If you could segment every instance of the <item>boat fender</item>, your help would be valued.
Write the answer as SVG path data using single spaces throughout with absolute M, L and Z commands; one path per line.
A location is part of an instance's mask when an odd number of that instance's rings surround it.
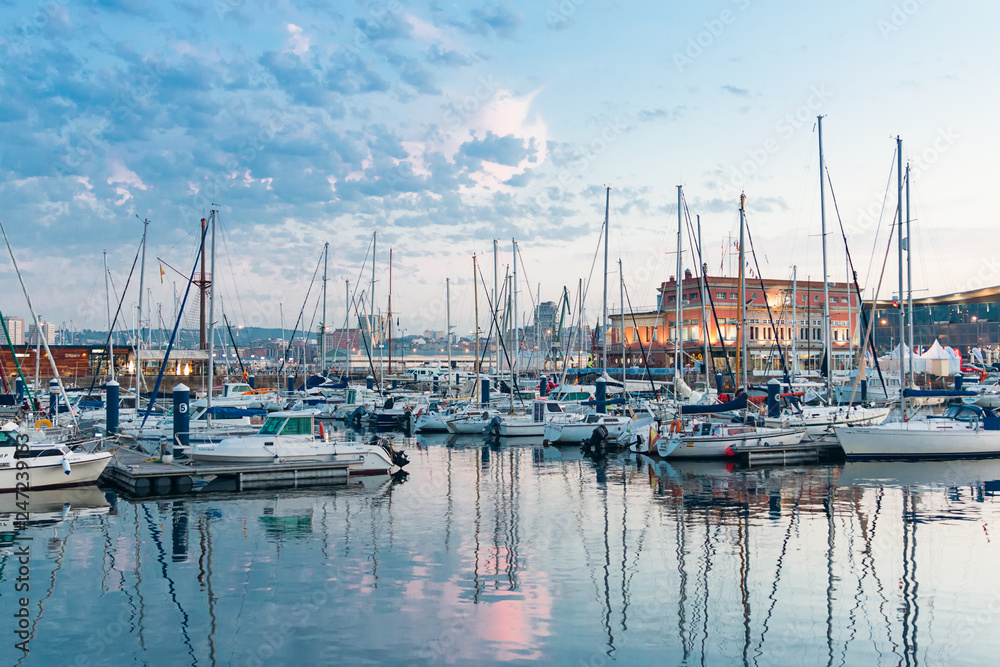
M 731 446 L 727 446 L 725 450 L 726 455 L 731 457 L 735 455 L 734 451 L 733 451 Z
M 52 428 L 52 422 L 47 419 L 41 419 L 35 422 L 35 429 L 42 428 L 42 427 L 47 428 Z
M 674 419 L 670 422 L 669 429 L 669 433 L 677 433 L 681 431 L 683 426 L 682 421 Z
M 68 459 L 64 457 L 62 461 L 62 466 L 63 472 L 67 475 L 71 475 L 71 467 Z
M 320 439 L 325 441 L 326 440 L 324 426 L 322 422 L 320 422 L 319 425 L 319 437 Z

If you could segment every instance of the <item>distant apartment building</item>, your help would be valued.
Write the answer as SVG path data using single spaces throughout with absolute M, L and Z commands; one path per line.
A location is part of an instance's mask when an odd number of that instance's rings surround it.
M 13 345 L 25 345 L 25 319 L 18 317 L 5 317 L 5 323 L 10 340 Z
M 44 339 L 40 339 L 37 333 L 36 325 L 32 324 L 28 329 L 27 338 L 27 344 L 32 345 L 36 345 L 43 342 L 53 346 L 56 341 L 56 325 L 52 323 L 41 322 L 41 328 Z

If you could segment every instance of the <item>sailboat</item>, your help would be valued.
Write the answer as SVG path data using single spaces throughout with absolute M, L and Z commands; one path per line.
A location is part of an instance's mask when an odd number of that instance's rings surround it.
M 905 388 L 900 393 L 900 405 L 903 421 L 863 427 L 838 426 L 833 429 L 848 459 L 870 458 L 953 458 L 1000 455 L 1000 418 L 989 408 L 971 405 L 952 406 L 942 416 L 930 416 L 922 420 L 907 419 L 907 397 L 928 393 Z M 903 209 L 903 171 L 901 139 L 897 138 L 897 178 L 898 188 L 897 209 L 899 257 L 899 293 L 904 295 L 902 253 L 904 247 L 902 233 Z M 900 363 L 900 383 L 904 385 L 906 364 Z M 904 324 L 902 310 L 900 316 L 901 331 Z M 948 392 L 932 392 L 939 396 Z

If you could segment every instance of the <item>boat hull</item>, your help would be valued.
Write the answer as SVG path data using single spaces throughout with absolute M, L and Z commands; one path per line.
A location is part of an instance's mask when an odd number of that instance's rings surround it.
M 64 487 L 95 483 L 99 478 L 111 459 L 111 452 L 100 452 L 93 454 L 73 454 L 69 456 L 70 472 L 66 474 L 62 465 L 63 456 L 42 457 L 38 459 L 26 469 L 18 470 L 15 464 L 0 460 L 0 466 L 7 462 L 10 467 L 0 467 L 0 491 L 10 491 L 26 488 L 22 484 L 27 483 L 27 490 Z M 18 473 L 27 472 L 27 479 L 18 478 Z
M 795 445 L 800 443 L 805 434 L 805 428 L 796 429 L 758 429 L 744 433 L 724 436 L 692 436 L 682 433 L 677 439 L 679 445 L 668 455 L 672 459 L 697 458 L 731 458 L 735 456 L 734 447 L 773 447 Z
M 929 420 L 925 422 L 914 422 L 873 427 L 836 427 L 835 433 L 848 459 L 852 460 L 876 458 L 909 459 L 934 458 L 962 458 L 996 456 L 1000 455 L 1000 431 L 986 430 L 967 423 L 944 420 Z

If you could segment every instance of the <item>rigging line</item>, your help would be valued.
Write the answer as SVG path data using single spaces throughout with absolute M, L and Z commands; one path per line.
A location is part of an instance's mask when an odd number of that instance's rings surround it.
M 312 287 L 315 283 L 315 279 L 322 261 L 323 256 L 320 254 L 301 309 L 294 326 L 283 356 L 281 364 L 276 375 L 280 377 L 287 359 L 287 355 L 291 348 L 300 322 L 303 318 L 305 310 Z
M 730 363 L 729 357 L 725 343 L 725 337 L 718 316 L 707 271 L 707 265 L 701 252 L 701 248 L 698 244 L 694 244 L 698 249 L 699 260 L 701 261 L 701 270 L 705 286 L 705 293 L 707 294 L 712 315 L 716 328 L 726 365 L 726 372 L 732 380 L 734 388 L 736 387 L 736 379 Z M 706 336 L 709 335 L 708 331 L 709 323 L 705 321 Z M 687 217 L 690 226 L 690 215 L 688 210 Z M 712 361 L 712 368 L 715 368 L 714 358 Z M 707 365 L 709 360 L 704 360 L 708 369 Z M 686 202 L 684 202 L 685 209 L 687 209 Z M 708 346 L 711 348 L 711 341 Z
M 505 359 L 510 367 L 511 363 L 510 358 L 505 344 L 503 338 L 500 334 L 500 325 L 497 319 L 496 312 L 487 292 L 486 297 L 487 303 L 492 314 L 492 319 L 486 345 L 488 348 L 490 338 L 495 324 L 497 332 L 497 338 L 501 346 Z M 497 298 L 497 302 L 504 298 L 507 292 L 507 288 L 509 272 L 505 274 L 504 284 Z M 486 284 L 482 272 L 481 267 L 477 265 L 483 287 L 486 289 Z M 520 396 L 519 390 L 517 393 L 519 401 L 524 405 L 524 400 Z M 485 358 L 485 349 L 482 358 L 480 364 Z M 514 392 L 514 387 L 511 387 L 511 391 Z
M 831 176 L 828 169 L 826 175 L 830 188 L 832 201 L 834 205 L 834 209 L 841 231 L 848 263 L 853 277 L 854 286 L 856 297 L 861 307 L 859 309 L 862 322 L 865 328 L 865 345 L 859 344 L 860 349 L 854 366 L 859 367 L 864 357 L 863 351 L 866 347 L 870 348 L 875 366 L 880 382 L 885 391 L 885 381 L 878 360 L 878 355 L 875 349 L 873 336 L 869 335 L 870 329 L 863 307 L 864 302 L 857 279 L 857 274 L 849 248 L 845 229 L 840 214 Z M 873 297 L 871 315 L 872 325 L 874 321 L 874 307 L 875 301 Z M 855 384 L 855 389 L 860 379 L 860 374 Z M 851 401 L 854 397 L 854 389 L 852 389 Z M 891 245 L 891 236 L 889 247 Z
M 882 223 L 883 218 L 894 171 L 896 164 L 896 148 L 894 148 L 889 173 L 887 178 L 886 187 L 878 220 L 875 237 L 872 244 L 872 254 L 870 257 L 866 275 L 866 284 L 870 283 L 874 259 L 875 259 L 875 252 L 881 231 Z
M 537 311 L 537 305 L 535 301 L 534 293 L 530 290 L 531 282 L 528 278 L 526 272 L 526 267 L 523 258 L 521 254 L 519 245 L 515 242 L 515 246 L 517 253 L 517 257 L 520 262 L 524 276 L 525 283 L 529 285 L 528 295 L 534 309 Z
M 110 345 L 114 330 L 114 326 L 121 312 L 125 294 L 119 303 L 110 329 L 104 347 L 104 354 L 108 357 L 109 370 L 114 361 L 110 353 Z M 125 287 L 126 292 L 130 282 L 141 251 L 141 244 L 135 255 Z M 87 391 L 86 396 L 90 397 L 94 390 L 96 383 L 98 374 L 96 372 L 92 379 L 91 385 Z
M 763 297 L 772 331 L 776 331 L 772 310 L 767 298 L 766 291 L 754 248 L 749 222 L 744 212 L 746 233 L 749 242 L 751 255 L 758 275 L 762 296 Z M 781 361 L 782 369 L 785 376 L 785 381 L 790 382 L 784 350 L 776 335 L 775 341 Z M 832 360 L 828 360 L 829 372 L 832 372 Z
M 222 241 L 223 250 L 229 269 L 229 277 L 231 281 L 236 274 L 233 266 L 232 257 L 229 247 L 227 236 L 228 229 L 225 223 L 217 213 L 216 218 L 217 223 L 221 229 L 220 237 Z M 233 285 L 237 303 L 241 318 L 244 323 L 248 323 L 248 319 L 243 308 L 241 296 L 238 287 L 233 280 Z M 253 286 L 253 282 L 248 279 L 246 284 L 258 305 L 261 305 L 261 299 L 256 293 Z
M 150 395 L 150 401 L 140 424 L 139 431 L 141 432 L 154 407 L 163 378 L 169 356 L 174 344 L 183 316 L 184 308 L 186 304 L 201 255 L 201 251 L 209 226 L 205 225 L 195 258 L 190 277 L 185 288 L 184 295 L 178 310 L 178 316 L 175 322 L 153 391 Z
M 656 401 L 660 400 L 659 392 L 652 378 L 652 375 L 649 371 L 649 364 L 645 348 L 640 337 L 637 334 L 636 338 L 640 345 L 640 349 L 644 365 L 646 369 Z M 632 306 L 627 288 L 623 282 L 622 287 L 628 304 L 629 310 L 636 332 L 638 332 L 638 326 Z M 623 391 L 625 391 L 625 379 L 623 375 Z

